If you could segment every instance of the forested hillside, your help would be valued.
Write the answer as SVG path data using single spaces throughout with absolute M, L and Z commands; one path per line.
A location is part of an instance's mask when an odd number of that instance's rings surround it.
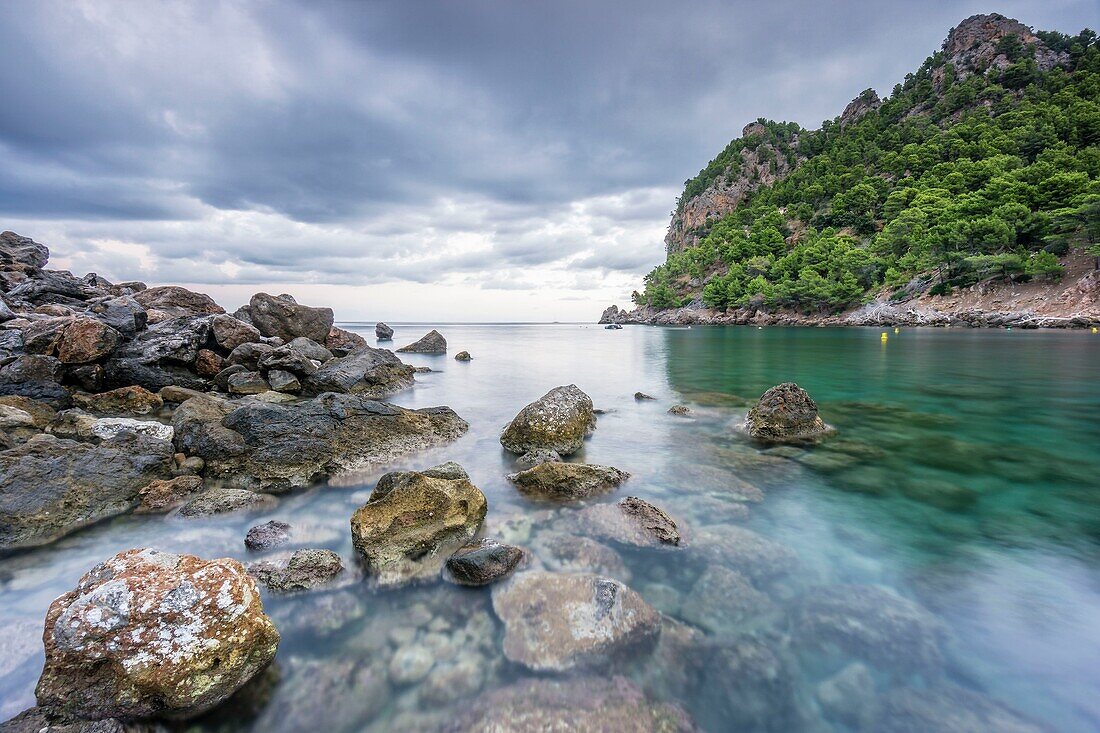
M 669 231 L 667 261 L 647 275 L 644 293 L 634 293 L 635 303 L 663 309 L 701 301 L 710 308 L 792 309 L 806 313 L 840 311 L 881 293 L 900 300 L 922 292 L 947 293 L 986 278 L 1058 279 L 1063 271 L 1059 259 L 1073 248 L 1087 248 L 1100 257 L 1100 47 L 1090 29 L 1071 36 L 1055 32 L 1034 32 L 1018 22 L 997 15 L 969 18 L 952 31 L 943 47 L 881 101 L 873 90 L 866 90 L 836 119 L 811 132 L 795 124 L 759 120 L 686 184 Z

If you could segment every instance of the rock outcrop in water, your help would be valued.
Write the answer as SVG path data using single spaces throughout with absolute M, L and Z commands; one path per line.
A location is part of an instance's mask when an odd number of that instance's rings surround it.
M 834 431 L 819 417 L 816 403 L 807 392 L 794 383 L 783 383 L 767 390 L 749 412 L 746 419 L 746 428 L 750 436 L 764 442 L 784 443 L 812 442 Z
M 446 353 L 447 349 L 447 343 L 445 338 L 438 331 L 434 329 L 417 341 L 400 348 L 398 352 L 435 354 Z
M 519 455 L 538 450 L 552 450 L 563 456 L 571 455 L 582 448 L 584 438 L 595 429 L 596 422 L 591 398 L 573 384 L 555 388 L 522 409 L 506 428 L 500 438 L 501 444 L 508 450 Z
M 97 566 L 83 577 L 75 589 L 51 603 L 44 634 L 46 661 L 37 689 L 38 705 L 68 717 L 87 720 L 195 717 L 226 699 L 273 659 L 281 637 L 265 613 L 255 584 L 238 561 L 227 559 L 207 561 L 188 555 L 177 555 L 151 550 L 129 550 Z
M 629 478 L 629 474 L 616 468 L 608 466 L 547 461 L 507 477 L 520 492 L 532 498 L 565 502 L 575 501 L 615 490 L 618 486 Z

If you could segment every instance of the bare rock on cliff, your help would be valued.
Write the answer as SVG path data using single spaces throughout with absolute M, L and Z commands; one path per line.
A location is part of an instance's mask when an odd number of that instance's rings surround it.
M 135 549 L 118 554 L 85 574 L 75 589 L 53 601 L 47 614 L 44 637 L 46 662 L 35 693 L 41 706 L 83 719 L 97 720 L 115 717 L 137 719 L 157 717 L 183 719 L 196 716 L 226 699 L 273 660 L 281 637 L 265 613 L 254 581 L 239 562 L 231 559 L 206 560 L 147 549 Z
M 875 90 L 869 88 L 862 93 L 848 104 L 841 115 L 839 121 L 840 126 L 842 129 L 857 122 L 871 112 L 877 109 L 881 106 L 882 102 Z
M 998 13 L 970 16 L 952 30 L 943 44 L 943 49 L 947 62 L 954 65 L 958 79 L 964 79 L 972 73 L 984 73 L 991 67 L 1003 69 L 1012 62 L 1001 51 L 1000 41 L 1007 36 L 1016 36 L 1024 45 L 1033 47 L 1036 62 L 1041 70 L 1046 71 L 1069 62 L 1068 54 L 1052 50 L 1038 38 L 1028 26 Z

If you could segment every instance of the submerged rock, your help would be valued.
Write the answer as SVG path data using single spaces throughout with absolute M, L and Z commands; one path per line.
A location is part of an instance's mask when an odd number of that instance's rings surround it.
M 524 551 L 518 547 L 487 538 L 460 547 L 446 562 L 444 578 L 459 585 L 476 587 L 488 585 L 503 579 L 512 573 L 524 558 Z
M 128 511 L 137 505 L 140 490 L 153 480 L 170 478 L 173 452 L 170 442 L 126 434 L 98 445 L 39 435 L 14 448 L 0 452 L 0 551 L 42 545 L 93 523 Z
M 609 679 L 602 677 L 584 677 L 570 680 L 530 679 L 488 692 L 473 702 L 469 709 L 444 726 L 444 733 L 482 733 L 488 731 L 503 733 L 542 733 L 546 731 L 582 731 L 594 733 L 694 733 L 698 730 L 686 712 L 676 705 L 649 700 L 637 686 L 623 677 L 616 676 Z
M 660 614 L 646 603 L 637 593 L 618 581 L 592 574 L 565 574 L 534 571 L 517 575 L 504 584 L 495 586 L 492 595 L 494 610 L 506 627 L 502 650 L 508 659 L 537 672 L 563 672 L 571 669 L 604 666 L 613 658 L 653 645 L 660 632 Z
M 244 541 L 247 548 L 253 550 L 267 550 L 288 543 L 290 538 L 291 525 L 285 522 L 274 520 L 250 527 Z
M 53 601 L 46 618 L 45 642 L 46 662 L 36 690 L 39 705 L 85 719 L 124 718 L 191 718 L 224 701 L 274 658 L 280 635 L 264 612 L 256 585 L 239 562 L 229 559 L 206 561 L 193 557 L 137 548 L 119 554 L 89 571 L 74 589 Z
M 912 733 L 928 731 L 951 733 L 1048 733 L 1050 729 L 1038 722 L 1031 720 L 983 694 L 945 683 L 940 683 L 927 688 L 900 687 L 886 692 L 879 698 L 873 714 L 865 729 L 877 733 Z
M 768 596 L 755 589 L 749 581 L 740 573 L 719 565 L 708 565 L 682 603 L 680 616 L 685 620 L 711 633 L 728 636 L 748 631 L 776 615 L 776 608 Z
M 768 389 L 750 410 L 746 419 L 746 427 L 750 436 L 764 442 L 806 442 L 815 440 L 834 431 L 818 415 L 817 405 L 807 392 L 794 383 L 784 383 Z
M 516 460 L 517 466 L 522 470 L 536 466 L 543 463 L 556 462 L 562 462 L 562 458 L 556 451 L 545 449 L 539 449 L 525 453 Z
M 242 489 L 228 488 L 214 488 L 203 493 L 185 503 L 173 512 L 174 516 L 189 518 L 204 517 L 246 510 L 260 510 L 269 508 L 277 504 L 277 499 L 271 495 L 259 493 Z
M 205 476 L 250 489 L 274 489 L 306 485 L 316 477 L 364 468 L 412 451 L 456 439 L 468 429 L 468 424 L 447 407 L 409 410 L 356 395 L 326 394 L 294 404 L 236 403 L 212 397 L 195 397 L 181 404 L 173 416 L 176 450 L 206 460 Z
M 803 707 L 797 687 L 797 671 L 777 644 L 751 635 L 742 635 L 697 651 L 702 656 L 701 687 L 696 693 L 700 721 L 708 730 L 749 731 L 756 733 L 786 733 L 811 729 L 807 727 L 807 714 Z
M 285 666 L 281 658 L 279 664 L 285 673 L 278 694 L 264 708 L 255 722 L 249 721 L 252 729 L 269 733 L 300 733 L 304 731 L 338 731 L 365 730 L 364 724 L 383 710 L 393 697 L 383 664 L 359 655 L 347 655 L 334 658 L 313 659 L 299 656 L 290 657 Z M 335 594 L 319 594 L 330 597 Z
M 826 717 L 839 722 L 856 730 L 875 700 L 875 683 L 870 669 L 860 663 L 854 662 L 818 685 L 815 693 L 815 697 Z
M 440 478 L 414 472 L 406 472 L 383 491 L 372 494 L 371 500 L 356 511 L 351 520 L 352 539 L 356 549 L 363 558 L 368 571 L 382 585 L 400 585 L 413 581 L 437 578 L 446 560 L 458 549 L 474 537 L 486 514 L 487 504 L 483 493 L 466 478 Z
M 574 501 L 614 490 L 629 477 L 628 473 L 613 467 L 590 464 L 581 464 L 558 462 L 545 462 L 507 477 L 523 494 L 534 498 L 561 501 Z
M 919 605 L 881 586 L 865 585 L 832 585 L 810 590 L 797 605 L 792 622 L 795 639 L 802 649 L 819 652 L 837 649 L 848 658 L 861 659 L 885 671 L 926 671 L 938 669 L 944 662 L 939 642 L 945 630 L 936 618 Z
M 797 554 L 791 549 L 745 528 L 732 525 L 701 529 L 695 536 L 691 550 L 699 554 L 709 562 L 729 565 L 750 578 L 754 584 L 763 587 L 788 574 L 798 566 Z
M 344 567 L 339 555 L 330 549 L 299 549 L 284 557 L 273 557 L 248 564 L 248 572 L 271 590 L 285 592 L 308 590 L 326 585 L 339 575 L 344 572 Z
M 656 399 L 656 398 L 640 391 L 634 393 L 634 399 L 638 401 L 651 401 Z
M 536 554 L 547 569 L 566 573 L 591 573 L 612 578 L 628 584 L 631 579 L 631 575 L 620 555 L 614 549 L 587 537 L 555 533 L 550 534 L 542 533 L 535 548 Z
M 642 547 L 679 546 L 681 536 L 676 522 L 661 509 L 637 497 L 628 497 L 614 504 L 598 504 L 581 509 L 574 518 L 576 525 L 584 534 L 633 546 Z
M 427 353 L 434 354 L 447 352 L 447 343 L 444 337 L 438 331 L 433 329 L 420 339 L 413 343 L 400 348 L 397 352 L 420 353 Z
M 541 449 L 552 450 L 564 456 L 577 452 L 582 446 L 584 438 L 596 428 L 592 400 L 574 384 L 555 388 L 522 409 L 507 427 L 499 439 L 504 448 L 519 455 Z
M 387 341 L 392 339 L 394 333 L 393 329 L 383 322 L 378 322 L 375 327 L 375 332 L 377 340 L 382 341 Z

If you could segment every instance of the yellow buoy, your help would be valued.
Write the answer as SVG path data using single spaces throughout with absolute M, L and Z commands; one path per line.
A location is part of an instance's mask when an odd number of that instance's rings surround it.
M 882 332 L 881 336 L 881 340 L 882 342 L 886 342 L 888 340 L 888 336 L 886 332 Z
M 1091 333 L 1096 334 L 1100 329 L 1099 330 L 1097 326 L 1096 328 L 1095 326 L 1091 328 Z
M 900 329 L 897 327 L 894 328 L 894 333 L 897 334 L 900 332 Z

